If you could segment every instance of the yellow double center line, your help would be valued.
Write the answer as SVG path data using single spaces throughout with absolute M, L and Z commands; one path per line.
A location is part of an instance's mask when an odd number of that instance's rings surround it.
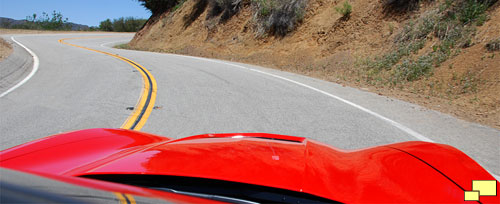
M 153 109 L 156 97 L 157 87 L 156 81 L 149 71 L 139 64 L 127 58 L 114 54 L 81 46 L 65 42 L 65 40 L 79 39 L 88 38 L 97 38 L 95 37 L 80 37 L 78 38 L 64 38 L 59 40 L 59 42 L 68 45 L 92 51 L 108 55 L 124 61 L 129 64 L 140 72 L 143 78 L 144 83 L 144 87 L 139 101 L 136 105 L 133 112 L 122 125 L 120 128 L 126 129 L 139 130 L 143 127 L 147 120 Z
M 136 202 L 133 196 L 128 194 L 125 194 L 116 192 L 114 193 L 117 198 L 118 198 L 119 202 L 119 204 L 136 204 Z

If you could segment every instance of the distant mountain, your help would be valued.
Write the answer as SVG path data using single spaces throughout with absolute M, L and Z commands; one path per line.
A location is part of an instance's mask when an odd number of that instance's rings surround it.
M 77 23 L 68 22 L 70 23 L 65 23 L 71 25 L 71 30 L 88 30 L 89 28 L 89 26 L 80 24 L 75 24 Z
M 24 20 L 17 20 L 9 18 L 4 17 L 0 17 L 0 28 L 18 28 L 25 24 L 28 21 Z M 65 24 L 71 26 L 71 30 L 88 30 L 90 26 L 69 22 Z
M 21 25 L 27 22 L 26 20 L 17 20 L 9 18 L 1 17 L 0 18 L 0 27 L 3 28 L 11 28 L 13 26 L 17 25 Z

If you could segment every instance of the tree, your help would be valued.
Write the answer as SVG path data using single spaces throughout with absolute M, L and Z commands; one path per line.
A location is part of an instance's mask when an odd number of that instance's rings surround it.
M 137 19 L 133 17 L 119 17 L 121 18 L 111 20 L 109 19 L 100 22 L 99 30 L 104 31 L 125 32 L 135 32 L 141 29 L 144 24 L 145 24 L 147 20 L 145 19 Z
M 26 19 L 26 23 L 20 27 L 27 29 L 33 29 L 54 30 L 70 30 L 71 28 L 69 24 L 67 24 L 68 20 L 68 18 L 64 18 L 62 14 L 61 13 L 54 10 L 51 15 L 45 12 L 42 13 L 41 17 L 40 17 L 35 13 L 31 16 L 27 16 Z
M 113 24 L 110 19 L 106 19 L 105 21 L 101 21 L 99 26 L 99 30 L 104 31 L 113 31 Z
M 151 11 L 153 16 L 161 15 L 163 13 L 176 6 L 179 2 L 179 0 L 138 0 L 141 4 L 143 6 L 147 9 Z
M 136 19 L 132 17 L 127 17 L 126 19 L 125 17 L 124 24 L 125 32 L 135 32 L 141 29 L 144 24 L 145 24 L 147 20 L 145 19 Z
M 42 13 L 42 17 L 38 22 L 43 30 L 70 30 L 69 25 L 66 25 L 67 21 L 68 23 L 68 18 L 64 18 L 62 14 L 61 13 L 54 10 L 51 15 L 50 17 L 49 14 L 44 12 Z
M 124 20 L 125 21 L 123 17 L 119 17 L 121 18 L 115 19 L 113 21 L 113 31 L 118 32 L 127 32 L 126 29 L 125 24 Z
M 88 30 L 91 31 L 96 31 L 100 30 L 99 27 L 95 26 L 90 26 Z

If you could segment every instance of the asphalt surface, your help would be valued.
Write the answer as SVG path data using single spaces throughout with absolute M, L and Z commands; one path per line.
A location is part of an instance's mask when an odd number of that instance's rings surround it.
M 28 47 L 37 55 L 40 61 L 39 69 L 29 81 L 0 99 L 0 115 L 1 149 L 7 148 L 53 134 L 87 128 L 119 128 L 132 112 L 126 107 L 134 107 L 142 93 L 143 78 L 135 69 L 125 62 L 103 54 L 62 44 L 57 41 L 64 38 L 100 36 L 100 38 L 73 39 L 66 42 L 123 56 L 140 64 L 151 72 L 158 85 L 155 107 L 141 131 L 177 138 L 206 133 L 249 132 L 263 132 L 308 137 L 344 149 L 356 149 L 397 142 L 423 140 L 452 145 L 466 153 L 492 173 L 500 176 L 500 130 L 465 121 L 409 103 L 333 83 L 294 74 L 250 65 L 184 56 L 137 51 L 114 49 L 112 45 L 126 42 L 132 38 L 132 34 L 51 34 L 14 36 L 16 40 Z M 0 73 L 19 64 L 17 59 L 32 59 L 23 49 L 14 48 L 14 54 L 0 64 Z M 18 76 L 1 81 L 0 94 L 27 75 L 30 70 L 20 70 Z M 11 36 L 3 36 L 7 41 Z

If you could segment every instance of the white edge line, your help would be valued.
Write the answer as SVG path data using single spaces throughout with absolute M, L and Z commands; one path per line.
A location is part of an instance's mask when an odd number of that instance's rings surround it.
M 497 181 L 500 181 L 500 176 L 492 173 L 492 172 L 489 171 L 485 169 L 488 173 L 492 175 Z
M 39 59 L 37 55 L 32 51 L 24 45 L 19 42 L 15 40 L 14 36 L 11 36 L 11 40 L 13 41 L 25 49 L 33 58 L 33 66 L 32 70 L 28 76 L 27 76 L 21 81 L 14 86 L 9 89 L 0 95 L 0 98 L 8 94 L 16 89 L 21 86 L 34 76 L 34 75 L 37 71 L 39 66 Z
M 397 128 L 416 138 L 421 141 L 436 143 L 434 141 L 411 129 L 397 122 L 379 114 L 368 109 L 362 106 L 322 90 L 316 88 L 293 80 L 277 75 L 262 71 L 234 64 L 221 61 L 204 58 L 183 55 L 173 54 L 169 54 L 172 55 L 179 56 L 187 58 L 202 60 L 228 65 L 252 71 L 266 75 L 283 80 L 287 81 L 306 88 L 310 89 L 328 96 L 361 110 L 367 113 L 387 122 Z M 500 181 L 500 176 L 493 173 L 487 170 L 483 166 L 483 168 L 497 180 Z

